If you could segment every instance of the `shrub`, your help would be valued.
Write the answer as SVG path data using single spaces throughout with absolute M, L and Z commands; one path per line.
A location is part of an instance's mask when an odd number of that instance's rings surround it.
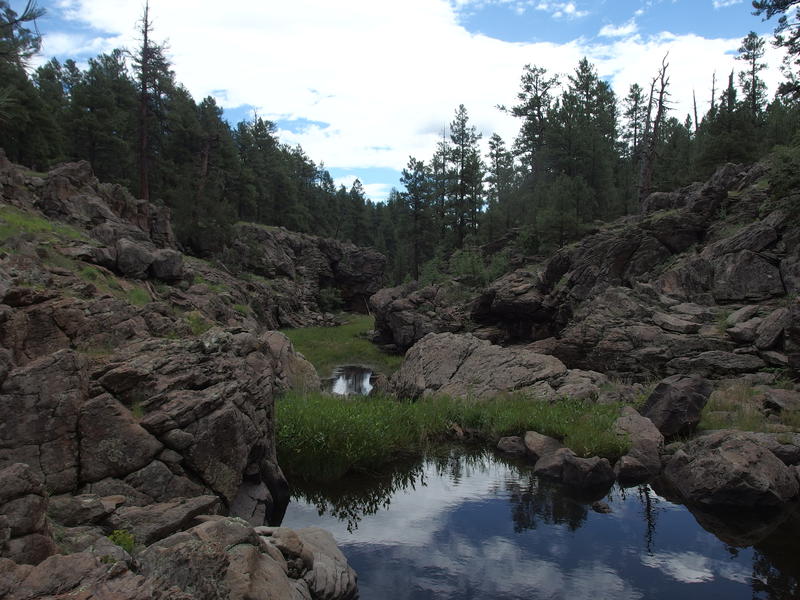
M 197 336 L 201 335 L 212 328 L 212 324 L 205 319 L 202 314 L 197 311 L 193 311 L 186 314 L 185 317 L 189 325 L 191 331 L 193 335 Z
M 123 549 L 130 554 L 133 552 L 135 545 L 135 538 L 130 532 L 124 529 L 118 529 L 120 530 L 115 530 L 107 537 L 110 541 Z
M 320 288 L 318 302 L 320 309 L 324 312 L 336 312 L 341 310 L 344 306 L 344 302 L 340 290 L 334 287 Z

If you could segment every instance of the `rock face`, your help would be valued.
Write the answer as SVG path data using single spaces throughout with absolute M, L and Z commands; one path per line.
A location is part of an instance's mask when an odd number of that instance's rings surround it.
M 777 507 L 795 498 L 798 494 L 798 481 L 793 471 L 782 462 L 771 452 L 742 433 L 730 431 L 720 431 L 694 439 L 675 453 L 665 468 L 664 475 L 671 485 L 680 493 L 684 501 L 705 506 L 750 509 Z
M 0 470 L 0 556 L 14 561 L 20 564 L 38 564 L 56 552 L 56 547 L 52 537 L 47 519 L 47 510 L 48 500 L 42 480 L 27 464 L 16 463 Z
M 346 308 L 351 311 L 366 312 L 368 298 L 381 288 L 386 258 L 373 249 L 358 247 L 352 244 L 289 231 L 283 228 L 268 227 L 252 224 L 237 224 L 234 245 L 227 261 L 236 267 L 259 276 L 271 279 L 285 278 L 293 282 L 296 289 L 296 296 L 300 303 L 316 308 L 320 300 L 320 291 L 327 289 L 337 289 Z
M 707 402 L 713 388 L 710 382 L 698 376 L 674 375 L 661 381 L 648 398 L 641 410 L 642 415 L 650 420 L 664 436 L 668 437 L 691 434 L 699 423 L 702 411 Z
M 532 342 L 533 351 L 554 355 L 571 368 L 642 379 L 691 372 L 714 378 L 756 372 L 767 366 L 790 367 L 800 364 L 800 307 L 800 300 L 786 301 L 797 293 L 800 231 L 795 218 L 770 207 L 768 191 L 763 184 L 768 167 L 727 165 L 719 169 L 707 183 L 689 186 L 673 193 L 658 193 L 645 203 L 642 215 L 621 219 L 561 250 L 543 263 L 506 274 L 481 290 L 466 291 L 450 303 L 436 302 L 436 293 L 411 286 L 380 291 L 371 300 L 382 340 L 404 350 L 429 333 L 468 331 L 502 345 Z M 730 320 L 741 308 L 748 317 Z
M 244 521 L 225 521 L 248 531 L 251 548 L 208 547 L 198 539 L 176 550 L 166 573 L 153 566 L 150 573 L 105 537 L 115 529 L 132 534 L 138 550 L 195 530 L 202 516 L 223 512 L 247 518 L 253 526 L 280 521 L 289 498 L 288 485 L 275 459 L 274 398 L 288 388 L 320 389 L 315 370 L 274 327 L 281 323 L 315 319 L 316 303 L 298 314 L 282 297 L 297 301 L 298 280 L 265 281 L 247 281 L 209 263 L 183 256 L 175 247 L 168 211 L 132 198 L 121 188 L 97 183 L 86 163 L 59 167 L 42 180 L 28 177 L 0 155 L 0 219 L 7 235 L 0 258 L 0 410 L 14 418 L 0 419 L 0 596 L 12 598 L 63 597 L 127 598 L 320 597 L 352 597 L 356 579 L 341 556 L 314 537 L 309 542 L 329 563 L 314 579 L 288 578 L 279 550 L 271 551 Z M 376 290 L 382 256 L 305 237 L 302 244 L 323 246 L 337 284 L 363 296 Z M 292 256 L 298 278 L 312 268 L 299 253 Z M 324 582 L 342 573 L 343 588 Z M 205 578 L 209 586 L 193 589 L 191 581 Z

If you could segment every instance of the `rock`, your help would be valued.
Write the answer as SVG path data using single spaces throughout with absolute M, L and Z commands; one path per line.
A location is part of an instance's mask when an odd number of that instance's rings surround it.
M 733 375 L 737 374 L 757 372 L 766 366 L 765 362 L 757 356 L 738 354 L 722 351 L 708 351 L 691 358 L 687 357 L 675 358 L 667 363 L 668 367 L 677 372 L 694 372 L 706 376 Z
M 627 438 L 630 442 L 630 449 L 627 454 L 619 459 L 614 468 L 616 476 L 622 483 L 629 484 L 644 482 L 656 476 L 661 470 L 661 461 L 660 456 L 663 451 L 664 437 L 658 429 L 650 419 L 642 416 L 632 407 L 625 407 L 620 417 L 615 421 L 613 429 L 616 434 Z
M 702 410 L 705 405 L 712 390 L 712 385 L 706 380 L 698 376 L 674 375 L 663 380 L 658 384 L 646 401 L 641 411 L 642 415 L 650 420 L 665 437 L 690 434 L 695 429 L 700 420 Z
M 562 474 L 562 480 L 564 484 L 575 488 L 585 489 L 610 487 L 615 479 L 615 474 L 608 460 L 600 457 L 582 458 L 572 455 L 566 455 L 563 465 Z
M 800 411 L 800 392 L 792 390 L 776 389 L 769 389 L 764 392 L 763 408 L 777 412 L 793 412 Z
M 749 300 L 764 300 L 785 294 L 778 267 L 766 260 L 760 255 L 748 250 L 743 250 L 739 252 L 726 254 L 716 260 L 712 294 L 717 302 L 725 302 Z
M 780 460 L 787 465 L 800 465 L 800 434 L 796 433 L 772 433 L 750 432 L 742 432 L 747 438 L 770 451 Z
M 112 511 L 106 507 L 98 496 L 91 494 L 84 494 L 76 496 L 64 495 L 51 497 L 49 501 L 48 514 L 51 519 L 64 526 L 71 527 L 93 524 L 100 522 Z
M 9 558 L 20 564 L 38 564 L 56 552 L 56 547 L 51 535 L 47 519 L 47 511 L 48 501 L 41 476 L 26 464 L 17 463 L 0 470 L 0 557 Z
M 149 269 L 155 259 L 155 255 L 154 251 L 146 247 L 144 244 L 135 242 L 127 238 L 122 238 L 117 240 L 116 245 L 117 268 L 124 276 L 136 279 L 145 279 Z
M 524 447 L 529 458 L 535 463 L 542 458 L 553 453 L 558 450 L 564 447 L 558 440 L 533 431 L 527 431 L 524 437 Z
M 736 342 L 742 344 L 749 344 L 755 341 L 758 329 L 763 320 L 762 318 L 755 317 L 748 320 L 739 322 L 735 325 L 726 329 L 726 334 L 732 338 Z
M 734 327 L 742 323 L 753 319 L 759 312 L 759 305 L 746 305 L 732 312 L 726 319 L 726 323 L 727 327 Z
M 169 249 L 163 249 L 153 252 L 153 260 L 150 266 L 150 272 L 154 278 L 169 282 L 179 281 L 183 275 L 183 255 L 179 252 Z
M 169 502 L 152 504 L 144 507 L 122 507 L 109 517 L 109 522 L 114 529 L 125 529 L 132 532 L 137 542 L 145 545 L 149 545 L 174 533 L 188 528 L 193 525 L 196 517 L 203 514 L 216 514 L 221 508 L 219 500 L 216 496 L 200 496 L 194 498 L 174 500 Z
M 161 443 L 137 423 L 130 411 L 108 394 L 103 394 L 88 401 L 81 407 L 79 421 L 80 443 L 81 479 L 88 482 L 98 481 L 107 477 L 120 477 L 138 470 L 151 462 L 163 447 Z
M 13 370 L 8 376 L 0 389 L 0 413 L 13 414 L 16 418 L 0 420 L 0 468 L 19 461 L 31 465 L 35 473 L 44 479 L 48 490 L 54 493 L 71 491 L 77 486 L 78 470 L 78 411 L 87 393 L 86 360 L 73 351 L 61 350 Z
M 758 327 L 755 345 L 759 350 L 767 350 L 777 345 L 783 336 L 784 329 L 788 327 L 790 323 L 790 314 L 788 308 L 780 308 L 769 314 Z
M 303 579 L 307 584 L 313 598 L 330 599 L 343 599 L 348 600 L 358 597 L 357 574 L 349 566 L 345 557 L 336 546 L 333 536 L 325 530 L 315 527 L 308 527 L 296 531 L 305 548 L 313 553 L 313 568 L 304 575 Z
M 591 506 L 593 511 L 602 514 L 610 514 L 614 512 L 607 503 L 602 501 L 593 502 Z
M 664 475 L 686 501 L 704 506 L 749 509 L 773 508 L 780 506 L 796 497 L 800 488 L 793 472 L 770 452 L 741 433 L 724 430 L 700 437 L 688 443 L 675 453 L 665 468 Z
M 419 398 L 424 392 L 463 397 L 486 398 L 505 392 L 524 391 L 540 381 L 554 378 L 566 372 L 566 367 L 556 358 L 535 353 L 523 348 L 504 348 L 476 338 L 470 335 L 445 334 L 429 334 L 409 350 L 399 371 L 392 377 L 391 387 L 398 396 L 408 398 Z
M 554 451 L 539 458 L 536 462 L 534 468 L 534 474 L 538 476 L 556 480 L 563 480 L 563 474 L 564 466 L 568 457 L 574 457 L 575 453 L 568 448 L 563 447 Z
M 684 319 L 679 318 L 675 316 L 656 312 L 653 316 L 653 322 L 664 330 L 669 331 L 688 334 L 697 333 L 700 329 L 700 324 Z
M 244 481 L 239 490 L 230 507 L 230 511 L 231 516 L 239 517 L 247 521 L 253 526 L 263 525 L 266 521 L 268 516 L 272 511 L 273 500 L 268 488 L 261 480 L 254 482 Z
M 526 451 L 526 447 L 521 437 L 519 436 L 510 436 L 508 437 L 503 437 L 498 441 L 497 448 L 501 453 L 517 456 L 524 456 Z

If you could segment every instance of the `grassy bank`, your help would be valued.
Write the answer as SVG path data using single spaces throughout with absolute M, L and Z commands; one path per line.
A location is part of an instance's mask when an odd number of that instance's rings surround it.
M 297 350 L 303 354 L 316 368 L 321 377 L 327 377 L 335 366 L 357 364 L 370 367 L 374 370 L 388 375 L 394 372 L 402 361 L 402 357 L 381 352 L 367 337 L 367 333 L 374 328 L 374 319 L 369 315 L 348 314 L 343 325 L 335 327 L 320 327 L 289 329 L 283 331 L 289 338 Z
M 277 401 L 277 440 L 279 464 L 293 478 L 334 480 L 349 472 L 375 469 L 400 456 L 420 453 L 433 444 L 447 440 L 452 434 L 454 424 L 474 431 L 481 437 L 493 440 L 506 435 L 518 435 L 527 430 L 534 430 L 563 440 L 566 445 L 582 456 L 601 455 L 614 459 L 626 451 L 628 443 L 611 433 L 611 426 L 619 414 L 620 406 L 567 400 L 552 404 L 533 400 L 522 396 L 509 396 L 481 402 L 443 397 L 411 402 L 382 398 L 334 397 L 321 394 L 290 394 Z

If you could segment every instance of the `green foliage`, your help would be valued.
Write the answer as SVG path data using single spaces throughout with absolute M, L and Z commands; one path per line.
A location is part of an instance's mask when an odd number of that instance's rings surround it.
M 248 316 L 251 314 L 252 310 L 248 305 L 240 304 L 234 304 L 233 307 L 238 313 L 244 316 Z
M 127 530 L 123 529 L 116 529 L 118 530 L 113 530 L 111 534 L 107 536 L 110 541 L 123 549 L 130 554 L 132 554 L 135 546 L 135 540 L 134 535 Z
M 338 312 L 344 307 L 344 301 L 338 288 L 331 287 L 320 288 L 318 303 L 321 310 L 325 312 Z
M 199 336 L 209 330 L 213 326 L 202 314 L 197 311 L 193 311 L 186 313 L 185 318 L 193 335 Z
M 770 179 L 770 192 L 774 207 L 789 210 L 792 215 L 796 216 L 800 215 L 800 200 L 798 196 L 800 188 L 800 144 L 792 146 L 780 146 L 775 148 L 770 157 L 771 168 Z M 793 192 L 794 197 L 790 196 Z
M 45 218 L 7 205 L 0 205 L 0 243 L 4 243 L 10 239 L 23 234 L 29 234 L 46 241 L 78 240 L 86 241 L 85 236 L 76 229 L 64 224 L 51 222 Z
M 300 352 L 314 365 L 318 372 L 324 376 L 328 374 L 337 366 L 348 364 L 361 364 L 388 375 L 397 369 L 402 361 L 402 357 L 381 352 L 367 337 L 368 332 L 374 328 L 374 321 L 371 316 L 350 314 L 344 324 L 336 327 L 314 327 L 282 330 L 292 342 L 296 350 Z
M 336 397 L 322 394 L 291 394 L 277 401 L 277 437 L 278 458 L 282 468 L 294 477 L 312 479 L 336 479 L 350 471 L 372 469 L 405 454 L 419 454 L 431 445 L 447 439 L 454 425 L 475 430 L 490 440 L 506 435 L 518 435 L 529 429 L 561 439 L 580 456 L 602 455 L 614 459 L 625 453 L 630 442 L 611 433 L 611 426 L 619 414 L 620 407 L 566 399 L 551 404 L 520 395 L 501 397 L 487 401 L 438 397 L 412 402 L 383 398 Z
M 152 300 L 149 293 L 143 288 L 139 287 L 134 287 L 129 289 L 126 295 L 129 302 L 134 305 L 139 306 L 143 306 L 151 302 Z

